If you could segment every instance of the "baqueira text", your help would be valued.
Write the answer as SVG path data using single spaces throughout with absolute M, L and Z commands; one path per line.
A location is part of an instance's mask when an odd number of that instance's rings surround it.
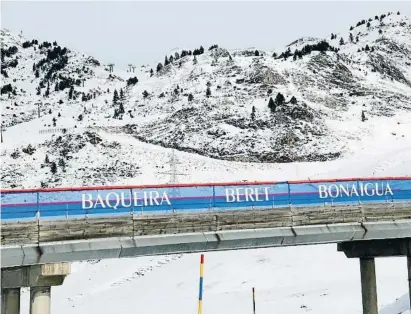
M 110 192 L 104 195 L 99 194 L 95 195 L 90 193 L 86 193 L 82 194 L 82 209 L 101 208 L 111 208 L 116 209 L 120 207 L 122 208 L 135 207 L 152 206 L 171 205 L 169 198 L 166 192 L 162 192 L 162 195 L 157 191 L 140 191 L 138 192 L 129 193 L 121 192 L 118 193 L 114 192 Z

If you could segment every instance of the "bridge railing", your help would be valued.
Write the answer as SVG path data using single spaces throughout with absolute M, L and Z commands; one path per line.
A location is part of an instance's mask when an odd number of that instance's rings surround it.
M 273 208 L 345 205 L 367 203 L 396 203 L 411 202 L 411 177 L 391 177 L 389 178 L 356 178 L 316 181 L 256 182 L 214 183 L 196 184 L 137 186 L 115 186 L 43 189 L 9 190 L 1 190 L 1 216 L 2 220 L 17 219 L 64 217 L 68 218 L 103 215 L 118 215 L 130 213 L 137 215 L 175 213 L 217 210 L 243 210 Z

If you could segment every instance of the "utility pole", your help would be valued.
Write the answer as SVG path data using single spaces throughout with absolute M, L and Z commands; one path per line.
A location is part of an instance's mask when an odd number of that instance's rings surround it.
M 178 161 L 178 159 L 175 153 L 175 149 L 173 147 L 169 156 L 169 160 L 168 162 L 170 170 L 166 172 L 158 172 L 158 174 L 166 174 L 170 176 L 170 178 L 168 184 L 173 185 L 179 184 L 178 183 L 178 176 L 184 176 L 188 174 L 186 174 L 177 172 L 177 165 L 182 163 Z M 174 187 L 169 189 L 169 194 L 171 198 L 174 198 L 178 196 L 181 196 L 181 192 L 179 188 L 178 187 Z

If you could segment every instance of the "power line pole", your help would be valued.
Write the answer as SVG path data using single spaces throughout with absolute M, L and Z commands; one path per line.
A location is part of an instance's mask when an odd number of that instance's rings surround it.
M 177 165 L 183 163 L 179 162 L 178 158 L 175 153 L 175 149 L 173 147 L 169 155 L 169 162 L 168 160 L 169 168 L 171 170 L 164 172 L 158 172 L 158 174 L 166 174 L 170 176 L 170 178 L 168 184 L 173 185 L 177 185 L 178 183 L 178 176 L 184 176 L 188 174 L 182 173 L 178 173 L 177 170 Z M 176 187 L 172 188 L 169 188 L 169 193 L 168 193 L 171 198 L 174 198 L 182 195 L 181 194 L 180 188 Z

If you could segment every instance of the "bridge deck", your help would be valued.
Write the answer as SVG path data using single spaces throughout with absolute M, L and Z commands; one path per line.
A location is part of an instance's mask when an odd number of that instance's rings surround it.
M 344 205 L 317 207 L 296 207 L 277 209 L 214 211 L 197 213 L 151 215 L 137 215 L 115 216 L 100 218 L 83 218 L 51 220 L 38 220 L 19 222 L 1 222 L 1 247 L 10 246 L 38 245 L 60 241 L 68 241 L 123 237 L 133 237 L 192 233 L 215 232 L 233 230 L 249 230 L 271 228 L 306 226 L 315 225 L 327 225 L 345 223 L 351 223 L 385 221 L 395 221 L 411 219 L 411 203 L 382 203 L 377 204 Z

